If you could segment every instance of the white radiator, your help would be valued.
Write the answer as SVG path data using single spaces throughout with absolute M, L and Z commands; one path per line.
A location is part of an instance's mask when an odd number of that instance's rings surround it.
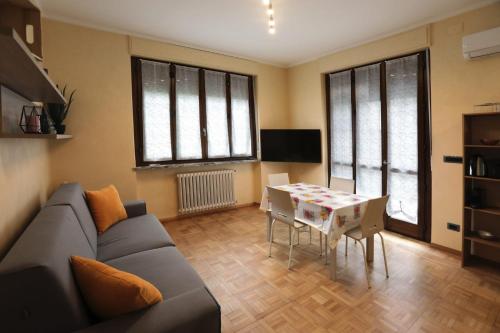
M 236 204 L 234 192 L 234 179 L 233 181 L 234 170 L 219 170 L 213 171 L 187 173 L 177 174 L 178 186 L 179 214 L 185 214 L 210 210 L 231 206 Z

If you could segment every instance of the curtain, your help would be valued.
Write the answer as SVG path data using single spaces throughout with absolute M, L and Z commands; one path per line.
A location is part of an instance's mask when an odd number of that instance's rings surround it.
M 382 163 L 381 105 L 380 90 L 380 65 L 376 64 L 355 69 L 356 114 L 356 193 L 372 197 L 382 196 L 382 173 L 381 169 Z
M 386 62 L 387 101 L 388 123 L 388 160 L 389 164 L 388 181 L 388 193 L 390 197 L 387 210 L 389 215 L 394 218 L 417 224 L 418 208 L 418 82 L 417 74 L 418 70 L 418 55 L 411 56 Z
M 198 69 L 189 67 L 180 66 L 176 66 L 176 128 L 177 150 L 177 159 L 181 160 L 190 159 L 201 159 L 202 157 L 200 126 L 199 91 Z
M 141 60 L 142 80 L 142 101 L 143 133 L 144 161 L 163 161 L 172 159 L 170 128 L 170 65 L 165 63 Z
M 339 72 L 341 73 L 330 74 L 330 106 L 331 114 L 330 125 L 331 131 L 330 135 L 331 139 L 331 175 L 338 177 L 352 179 L 353 175 L 352 136 L 351 77 L 351 71 Z
M 221 72 L 206 70 L 205 75 L 206 107 L 207 125 L 208 153 L 209 158 L 229 157 L 230 155 L 228 131 L 227 108 L 226 101 L 226 74 Z
M 249 91 L 249 77 L 231 74 L 230 78 L 231 86 L 231 94 L 232 140 L 233 156 L 251 156 L 252 152 L 251 132 L 250 123 Z

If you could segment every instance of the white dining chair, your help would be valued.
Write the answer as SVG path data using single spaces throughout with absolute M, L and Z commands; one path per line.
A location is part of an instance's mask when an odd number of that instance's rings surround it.
M 277 186 L 286 185 L 290 184 L 289 177 L 288 173 L 281 173 L 277 174 L 269 174 L 268 177 L 268 185 L 271 186 Z M 308 230 L 302 231 L 305 232 L 309 232 L 309 244 L 310 242 L 311 244 L 312 240 L 311 228 L 309 226 Z M 292 238 L 291 231 L 291 227 L 289 227 L 289 244 L 291 244 Z M 299 235 L 299 239 L 300 241 L 300 237 Z M 270 212 L 270 210 L 267 211 Z
M 351 179 L 343 178 L 332 176 L 331 175 L 330 182 L 330 189 L 335 190 L 341 191 L 353 194 L 354 193 L 355 185 L 355 181 Z
M 344 178 L 332 176 L 330 178 L 330 189 L 335 190 L 346 192 L 352 194 L 354 193 L 355 187 L 355 181 L 351 179 Z M 346 236 L 345 243 L 345 254 L 347 257 L 348 239 Z M 327 242 L 327 236 L 325 236 L 325 242 Z
M 366 254 L 364 245 L 361 241 L 369 237 L 373 237 L 376 233 L 380 236 L 382 247 L 386 274 L 386 278 L 389 278 L 384 239 L 380 232 L 384 230 L 384 216 L 389 196 L 385 196 L 380 198 L 372 199 L 367 202 L 367 206 L 362 218 L 359 226 L 346 232 L 345 235 L 350 238 L 351 238 L 360 243 L 362 250 L 364 260 L 366 280 L 368 284 L 368 288 L 372 288 L 371 287 L 368 275 L 368 267 Z
M 271 257 L 272 246 L 273 240 L 274 226 L 277 221 L 283 222 L 289 226 L 289 229 L 293 229 L 289 244 L 290 248 L 289 252 L 288 269 L 290 269 L 291 265 L 293 246 L 294 248 L 293 240 L 295 237 L 295 233 L 308 226 L 305 222 L 295 217 L 295 210 L 292 203 L 292 199 L 289 192 L 271 187 L 267 187 L 270 202 L 271 200 L 271 214 L 272 220 L 270 233 L 269 252 L 268 256 Z M 299 233 L 297 238 L 299 240 Z
M 286 185 L 290 183 L 288 173 L 280 173 L 278 174 L 269 174 L 268 177 L 268 185 L 271 186 L 277 186 Z

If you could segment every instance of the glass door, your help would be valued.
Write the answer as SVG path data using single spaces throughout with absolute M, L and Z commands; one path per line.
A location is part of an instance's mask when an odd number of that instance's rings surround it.
M 327 106 L 329 141 L 329 171 L 332 176 L 354 179 L 356 183 L 356 192 L 370 197 L 390 196 L 387 207 L 386 228 L 393 231 L 420 239 L 430 241 L 430 154 L 429 117 L 427 101 L 427 52 L 421 52 L 416 54 L 388 60 L 327 75 L 326 85 L 328 102 Z

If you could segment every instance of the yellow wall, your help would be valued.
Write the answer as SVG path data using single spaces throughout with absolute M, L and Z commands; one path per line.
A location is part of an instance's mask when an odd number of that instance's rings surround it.
M 310 182 L 326 184 L 327 172 L 325 99 L 322 73 L 350 67 L 430 47 L 432 134 L 432 242 L 461 251 L 461 233 L 446 230 L 447 221 L 462 224 L 462 165 L 442 163 L 442 155 L 462 155 L 462 138 L 461 113 L 471 112 L 473 105 L 494 101 L 500 101 L 500 55 L 472 61 L 463 60 L 461 42 L 464 35 L 500 26 L 500 3 L 486 7 L 381 40 L 330 55 L 308 63 L 294 67 L 289 70 L 289 99 L 291 124 L 291 128 L 321 128 L 324 138 L 323 165 L 291 165 L 292 180 L 304 180 Z
M 44 63 L 54 81 L 77 89 L 76 98 L 67 120 L 67 131 L 75 136 L 68 144 L 51 146 L 51 189 L 64 181 L 78 181 L 86 188 L 98 188 L 113 182 L 124 199 L 142 198 L 147 201 L 149 210 L 163 219 L 177 215 L 176 174 L 180 169 L 167 169 L 134 171 L 135 161 L 134 152 L 130 60 L 131 55 L 135 55 L 257 75 L 256 90 L 258 122 L 260 128 L 288 127 L 287 106 L 287 70 L 254 62 L 154 41 L 91 29 L 49 20 L 43 20 L 43 34 Z M 274 172 L 279 166 L 256 163 L 247 163 L 218 166 L 185 168 L 182 172 L 186 171 L 231 168 L 236 170 L 235 182 L 238 204 L 252 203 L 260 200 L 261 178 L 266 178 L 268 172 Z
M 4 255 L 12 243 L 29 222 L 46 200 L 50 175 L 49 168 L 49 149 L 48 142 L 42 139 L 0 139 L 0 259 Z M 1 98 L 5 101 L 7 97 L 12 101 L 9 105 L 20 112 L 23 105 L 29 103 L 12 92 L 2 89 Z M 5 109 L 5 102 L 1 106 Z

